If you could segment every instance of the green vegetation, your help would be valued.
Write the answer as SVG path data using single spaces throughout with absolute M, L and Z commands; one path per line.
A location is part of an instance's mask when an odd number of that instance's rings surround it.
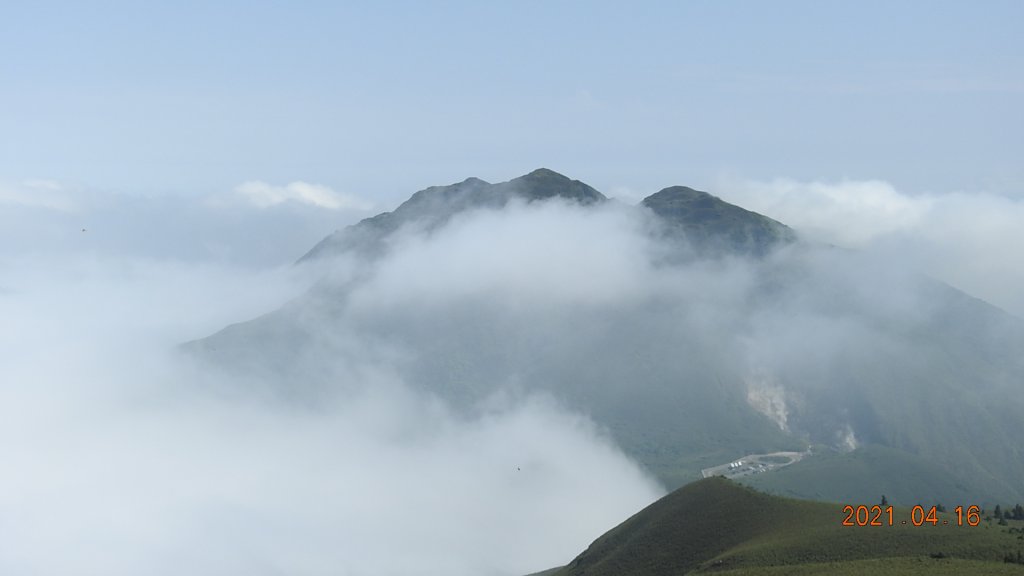
M 763 256 L 775 247 L 796 241 L 796 234 L 788 227 L 774 220 L 723 201 L 713 195 L 683 186 L 674 186 L 662 190 L 644 199 L 642 203 L 663 219 L 668 235 L 684 239 L 701 254 L 741 254 Z
M 787 499 L 761 493 L 721 478 L 713 478 L 692 483 L 652 504 L 596 540 L 588 549 L 555 574 L 562 576 L 588 575 L 649 576 L 710 573 L 735 575 L 768 574 L 1024 574 L 1024 567 L 1005 561 L 1024 548 L 1024 543 L 1011 528 L 1001 528 L 985 521 L 977 527 L 957 526 L 955 514 L 938 514 L 939 521 L 949 521 L 950 525 L 902 525 L 900 520 L 912 518 L 910 508 L 894 508 L 894 526 L 842 526 L 844 505 Z
M 713 572 L 722 576 L 818 576 L 822 575 L 839 576 L 957 576 L 967 575 L 1020 576 L 1023 572 L 1021 567 L 1016 565 L 946 558 L 942 559 L 919 557 L 874 559 L 839 562 L 815 563 L 794 566 L 750 567 Z

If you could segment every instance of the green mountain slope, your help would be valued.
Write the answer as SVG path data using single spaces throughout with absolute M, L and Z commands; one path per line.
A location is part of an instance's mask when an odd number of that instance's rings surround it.
M 701 477 L 701 471 L 748 454 L 803 450 L 812 443 L 830 447 L 794 465 L 746 481 L 783 495 L 836 500 L 886 493 L 894 503 L 914 504 L 919 497 L 947 503 L 968 493 L 984 502 L 1024 501 L 1024 322 L 948 286 L 903 271 L 862 265 L 848 252 L 804 246 L 785 225 L 689 188 L 672 186 L 648 198 L 636 212 L 656 256 L 636 251 L 651 269 L 636 268 L 649 281 L 609 303 L 547 298 L 559 288 L 549 269 L 532 272 L 505 271 L 512 282 L 528 275 L 533 296 L 495 284 L 453 297 L 419 295 L 436 270 L 426 267 L 397 279 L 412 297 L 371 307 L 378 262 L 391 263 L 392 238 L 400 230 L 418 230 L 420 241 L 443 235 L 454 216 L 475 210 L 487 215 L 514 200 L 527 203 L 558 199 L 590 215 L 614 206 L 587 184 L 542 169 L 498 185 L 475 179 L 422 190 L 392 212 L 373 217 L 328 237 L 304 257 L 312 265 L 333 265 L 327 254 L 359 253 L 367 266 L 343 284 L 326 281 L 282 308 L 183 346 L 206 365 L 240 373 L 300 402 L 317 402 L 320 395 L 354 384 L 353 370 L 373 360 L 415 390 L 439 396 L 457 410 L 472 412 L 496 393 L 548 395 L 572 411 L 586 415 L 671 490 Z M 472 248 L 486 258 L 472 263 L 510 267 L 477 230 Z M 618 283 L 618 277 L 595 280 L 577 272 L 571 257 L 558 265 L 570 271 L 559 282 Z M 566 253 L 605 258 L 574 241 Z M 540 243 L 526 259 L 542 259 L 550 245 Z M 475 270 L 446 269 L 456 278 Z
M 663 219 L 665 235 L 684 239 L 701 254 L 739 254 L 763 256 L 773 249 L 796 241 L 796 234 L 785 225 L 769 218 L 728 203 L 710 194 L 682 186 L 673 186 L 662 190 L 644 199 L 641 203 Z
M 688 485 L 655 502 L 593 542 L 588 549 L 555 574 L 559 576 L 650 576 L 711 573 L 720 574 L 885 574 L 889 573 L 930 574 L 939 569 L 953 574 L 957 568 L 979 574 L 1022 574 L 1024 566 L 1004 564 L 1004 557 L 1024 548 L 1024 541 L 1018 539 L 1016 527 L 1002 527 L 983 522 L 979 527 L 957 526 L 954 514 L 938 514 L 938 526 L 901 524 L 902 520 L 911 518 L 911 510 L 897 507 L 893 512 L 894 526 L 843 526 L 843 505 L 786 499 L 763 494 L 721 478 L 712 478 Z

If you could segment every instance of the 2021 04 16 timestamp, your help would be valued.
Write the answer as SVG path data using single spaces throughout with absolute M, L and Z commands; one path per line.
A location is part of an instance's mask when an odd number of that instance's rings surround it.
M 980 506 L 972 505 L 967 507 L 957 506 L 953 512 L 953 518 L 940 517 L 936 506 L 926 507 L 918 505 L 911 508 L 909 518 L 900 518 L 895 515 L 893 506 L 888 506 L 845 505 L 843 509 L 844 518 L 842 522 L 842 526 L 882 526 L 909 525 L 917 527 L 927 525 L 935 526 L 942 525 L 968 526 L 975 527 L 981 523 Z

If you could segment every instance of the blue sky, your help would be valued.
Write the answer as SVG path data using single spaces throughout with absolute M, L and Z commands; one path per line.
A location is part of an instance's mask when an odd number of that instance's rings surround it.
M 543 166 L 585 181 L 611 196 L 634 202 L 669 185 L 691 185 L 780 220 L 812 240 L 893 255 L 959 288 L 1024 315 L 1024 261 L 1008 261 L 1004 247 L 1024 246 L 1024 34 L 1024 2 L 844 2 L 819 0 L 775 2 L 356 2 L 192 1 L 160 2 L 6 2 L 0 12 L 0 261 L 67 252 L 260 266 L 287 266 L 333 230 L 396 206 L 417 190 L 474 176 L 498 183 Z
M 1024 50 L 1019 32 L 1024 6 L 1017 2 L 673 2 L 630 5 L 601 2 L 178 2 L 24 2 L 0 7 L 0 183 L 40 179 L 123 193 L 214 194 L 254 179 L 279 184 L 303 180 L 369 198 L 389 207 L 416 189 L 477 176 L 497 182 L 545 165 L 607 191 L 622 188 L 646 194 L 675 183 L 714 188 L 722 178 L 823 180 L 881 179 L 908 193 L 978 191 L 1014 196 L 1024 195 L 1024 166 L 1018 161 L 1024 142 Z

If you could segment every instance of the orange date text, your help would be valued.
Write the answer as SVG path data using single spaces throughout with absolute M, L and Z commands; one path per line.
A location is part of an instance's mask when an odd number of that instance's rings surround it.
M 936 506 L 926 507 L 918 505 L 910 509 L 909 517 L 895 512 L 893 506 L 844 505 L 842 526 L 887 526 L 902 525 L 921 526 L 928 525 L 935 526 L 942 525 L 969 526 L 974 527 L 979 525 L 981 521 L 979 507 L 975 505 L 966 507 L 960 506 L 955 507 L 953 514 L 940 516 Z

